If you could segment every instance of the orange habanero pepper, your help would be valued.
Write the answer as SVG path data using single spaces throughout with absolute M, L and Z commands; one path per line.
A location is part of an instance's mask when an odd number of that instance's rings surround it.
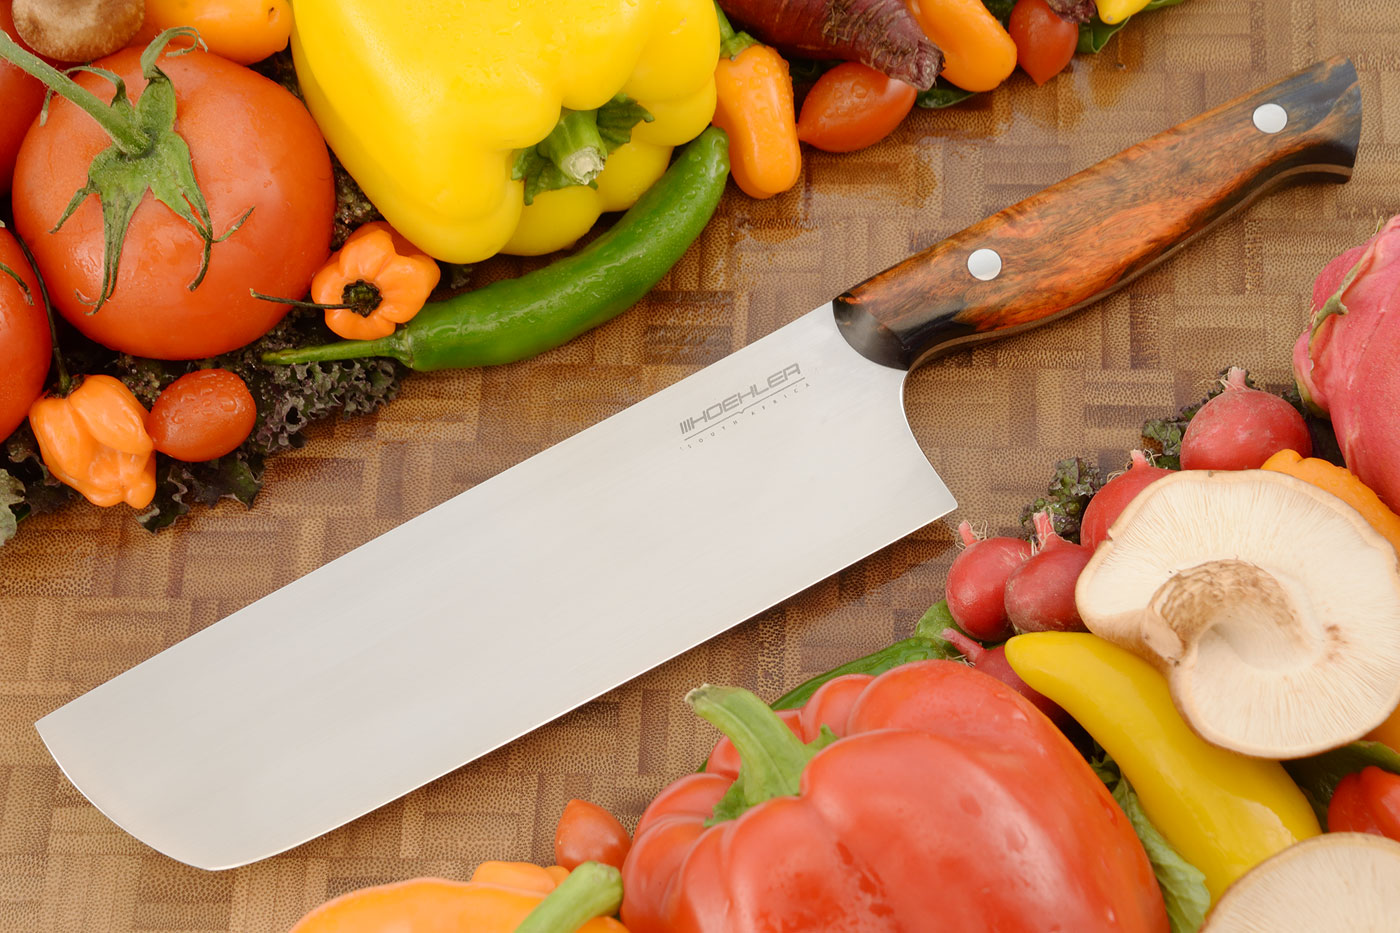
M 735 32 L 722 11 L 716 6 L 721 36 L 721 50 L 715 73 L 717 100 L 713 123 L 728 134 L 731 172 L 736 184 L 748 195 L 761 200 L 789 190 L 801 175 L 801 152 L 797 131 L 793 89 L 787 62 L 774 49 L 761 44 L 746 33 Z
M 1400 552 L 1400 517 L 1381 500 L 1378 494 L 1347 469 L 1319 458 L 1305 457 L 1293 450 L 1281 450 L 1262 463 L 1262 469 L 1284 473 L 1318 487 L 1341 499 L 1360 513 L 1374 529 L 1384 537 Z
M 321 305 L 341 305 L 325 310 L 325 324 L 341 338 L 356 340 L 371 340 L 389 336 L 398 324 L 406 323 L 417 315 L 440 279 L 440 268 L 434 260 L 420 251 L 385 222 L 376 221 L 357 228 L 312 280 L 311 293 L 313 301 Z
M 615 912 L 623 894 L 619 872 L 614 868 L 589 862 L 571 872 L 559 866 L 544 868 L 530 863 L 482 862 L 468 883 L 437 878 L 421 878 L 357 890 L 325 903 L 304 917 L 289 933 L 455 933 L 462 930 L 483 933 L 627 933 L 625 926 L 606 915 Z
M 109 507 L 124 501 L 133 508 L 145 508 L 154 499 L 156 463 L 153 443 L 145 427 L 147 411 L 123 383 L 108 375 L 86 376 L 81 385 L 64 398 L 44 397 L 35 402 L 29 412 L 29 420 L 45 465 L 56 478 L 81 493 L 96 506 Z

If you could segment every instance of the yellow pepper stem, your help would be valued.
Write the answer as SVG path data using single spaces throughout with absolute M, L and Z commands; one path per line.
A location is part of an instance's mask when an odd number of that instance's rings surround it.
M 598 131 L 596 111 L 574 111 L 565 109 L 554 129 L 537 147 L 539 153 L 555 165 L 567 180 L 574 184 L 590 185 L 602 171 L 607 157 L 606 147 Z
M 622 903 L 623 886 L 618 868 L 591 861 L 581 864 L 534 908 L 516 928 L 514 933 L 573 933 L 593 918 L 615 914 Z

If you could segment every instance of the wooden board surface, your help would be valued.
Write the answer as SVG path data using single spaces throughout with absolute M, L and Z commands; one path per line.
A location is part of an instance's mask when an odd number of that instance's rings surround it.
M 770 698 L 815 673 L 902 637 L 940 592 L 954 550 L 951 526 L 963 516 L 1008 530 L 1058 458 L 1079 453 L 1120 469 L 1141 421 L 1198 398 L 1217 369 L 1238 362 L 1275 388 L 1288 383 L 1288 351 L 1304 317 L 1311 280 L 1328 258 L 1367 237 L 1400 203 L 1400 0 L 1197 0 L 1135 21 L 1097 58 L 1078 57 L 1069 73 L 1038 89 L 1020 74 L 996 92 L 954 110 L 916 113 L 883 145 L 841 157 L 810 153 L 797 189 L 764 203 L 730 190 L 702 240 L 647 300 L 612 324 L 532 362 L 495 369 L 409 378 L 401 397 L 376 416 L 321 426 L 305 450 L 275 459 L 256 509 L 227 504 L 152 536 L 123 511 L 82 506 L 31 522 L 0 554 L 0 932 L 81 933 L 176 930 L 192 933 L 277 933 L 322 900 L 356 887 L 426 874 L 463 878 L 484 858 L 549 860 L 554 824 L 567 798 L 588 797 L 633 823 L 653 793 L 701 761 L 716 735 L 683 707 L 682 694 L 702 681 L 739 683 Z M 870 274 L 1071 173 L 1214 105 L 1338 52 L 1351 55 L 1361 75 L 1365 126 L 1357 171 L 1350 185 L 1297 187 L 1269 196 L 1117 295 L 1061 323 L 939 362 L 911 376 L 906 399 L 915 435 L 963 506 L 953 520 L 935 523 L 747 623 L 497 752 L 325 837 L 250 867 L 213 874 L 182 866 L 148 849 L 105 820 L 60 774 L 31 726 L 39 716 L 351 548 L 784 324 Z

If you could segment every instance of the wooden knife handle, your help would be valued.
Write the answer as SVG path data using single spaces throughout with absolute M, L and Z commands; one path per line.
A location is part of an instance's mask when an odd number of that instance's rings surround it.
M 878 363 L 908 369 L 961 345 L 1016 333 L 1058 318 L 1101 298 L 1157 264 L 1231 212 L 1284 181 L 1307 178 L 1347 181 L 1355 161 L 1361 128 L 1361 98 L 1356 72 L 1350 60 L 1339 56 L 1211 110 L 1105 160 L 974 225 L 858 285 L 834 301 L 836 317 L 844 335 L 859 352 Z

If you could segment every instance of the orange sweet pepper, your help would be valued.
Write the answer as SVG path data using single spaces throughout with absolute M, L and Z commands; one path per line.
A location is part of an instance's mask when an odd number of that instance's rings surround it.
M 625 926 L 607 914 L 615 913 L 623 895 L 618 869 L 588 861 L 571 872 L 559 866 L 544 868 L 530 863 L 482 862 L 468 883 L 437 878 L 422 878 L 352 891 L 324 904 L 305 916 L 289 933 L 553 933 L 627 933 Z
M 325 323 L 335 333 L 344 339 L 371 340 L 389 336 L 398 324 L 406 323 L 417 315 L 440 279 L 440 268 L 433 259 L 420 251 L 383 221 L 376 221 L 357 228 L 312 280 L 311 293 L 313 301 L 323 306 L 330 305 L 325 312 Z
M 728 134 L 731 173 L 737 185 L 750 197 L 764 199 L 791 189 L 801 175 L 801 151 L 797 131 L 793 88 L 787 62 L 774 49 L 761 44 L 746 33 L 736 32 L 716 5 L 721 37 L 721 50 L 715 73 L 717 100 L 713 123 Z
M 1294 450 L 1283 450 L 1274 454 L 1262 465 L 1262 469 L 1284 473 L 1322 489 L 1341 499 L 1358 511 L 1376 531 L 1384 537 L 1400 552 L 1400 516 L 1390 509 L 1373 490 L 1347 469 L 1318 458 L 1304 458 Z
M 66 398 L 44 397 L 35 402 L 29 412 L 29 420 L 45 465 L 57 479 L 81 493 L 96 506 L 109 507 L 124 501 L 133 508 L 145 508 L 154 499 L 156 466 L 153 443 L 145 427 L 148 413 L 128 388 L 116 378 L 105 375 L 88 376 Z
M 909 9 L 929 39 L 944 52 L 945 64 L 940 76 L 963 90 L 976 92 L 989 91 L 1001 84 L 1015 69 L 1017 62 L 1017 48 L 1007 31 L 989 11 L 981 0 L 908 0 Z

